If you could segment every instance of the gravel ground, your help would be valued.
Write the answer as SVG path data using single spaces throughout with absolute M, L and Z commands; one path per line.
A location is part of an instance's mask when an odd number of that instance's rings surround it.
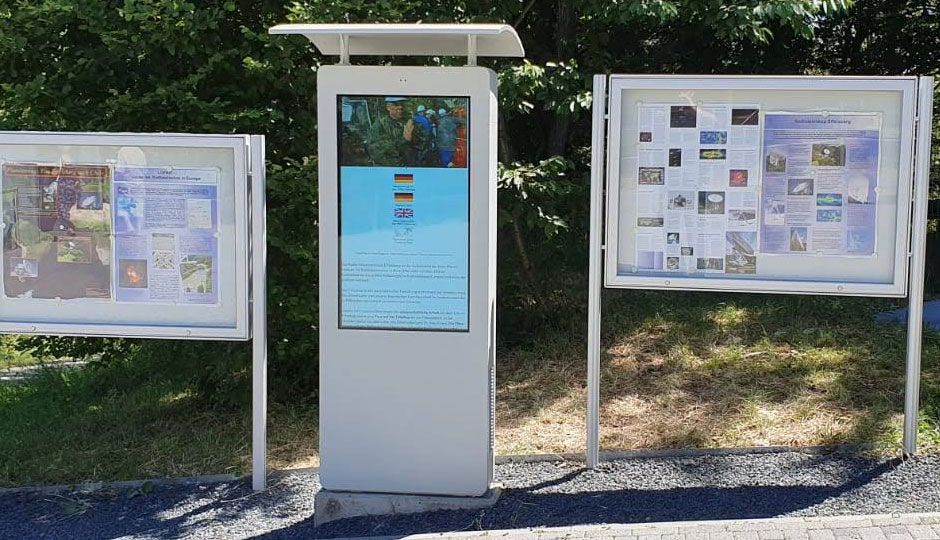
M 249 539 L 333 538 L 484 529 L 498 529 L 592 524 L 773 517 L 926 512 L 940 510 L 940 456 L 920 457 L 904 461 L 845 455 L 817 455 L 787 451 L 783 453 L 666 458 L 638 458 L 604 462 L 596 471 L 586 471 L 576 462 L 507 463 L 497 466 L 497 477 L 508 487 L 495 507 L 486 510 L 449 511 L 378 518 L 351 518 L 313 528 L 313 496 L 320 486 L 316 474 L 287 474 L 275 478 L 267 492 L 254 494 L 247 480 L 207 485 L 158 485 L 151 490 L 113 490 L 55 495 L 32 493 L 0 493 L 0 539 L 20 540 L 33 539 Z

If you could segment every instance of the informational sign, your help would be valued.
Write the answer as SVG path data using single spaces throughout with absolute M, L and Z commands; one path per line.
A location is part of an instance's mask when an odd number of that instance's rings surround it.
M 756 273 L 757 183 L 760 161 L 759 107 L 755 105 L 736 105 L 728 103 L 708 103 L 700 106 L 676 103 L 666 104 L 639 103 L 638 108 L 638 144 L 636 206 L 636 269 L 641 270 L 658 270 L 667 272 L 752 274 Z
M 911 159 L 915 78 L 887 78 L 867 80 L 806 77 L 669 77 L 611 76 L 606 278 L 607 286 L 740 290 L 900 296 L 906 291 L 908 245 L 912 178 Z
M 469 218 L 468 119 L 469 99 L 465 97 L 383 96 L 339 96 L 338 103 L 341 128 L 339 135 L 340 275 L 340 328 L 469 331 Z
M 881 118 L 879 114 L 802 114 L 768 113 L 764 133 L 764 180 L 762 186 L 762 203 L 761 250 L 766 254 L 797 253 L 809 255 L 828 254 L 870 256 L 875 252 Z
M 151 302 L 171 302 L 195 304 L 212 304 L 218 302 L 218 169 L 135 167 L 119 167 L 114 171 L 115 231 L 115 269 L 116 299 L 120 301 Z
M 48 299 L 112 298 L 110 273 L 111 263 L 111 211 L 110 168 L 105 165 L 59 165 L 52 163 L 4 162 L 2 166 L 4 233 L 3 259 L 4 263 L 3 286 L 5 297 Z
M 0 330 L 8 332 L 89 335 L 240 339 L 249 338 L 249 224 L 248 155 L 251 138 L 246 136 L 51 133 L 17 133 L 0 133 L 0 180 L 3 220 L 2 279 L 0 283 Z

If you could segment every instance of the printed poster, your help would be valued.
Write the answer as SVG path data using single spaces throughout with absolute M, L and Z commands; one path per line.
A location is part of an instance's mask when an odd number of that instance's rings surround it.
M 114 172 L 114 216 L 115 250 L 114 279 L 116 300 L 122 302 L 178 303 L 183 304 L 218 304 L 219 273 L 218 232 L 218 169 L 203 168 L 117 167 Z
M 3 284 L 5 297 L 39 298 L 46 299 L 111 298 L 111 214 L 110 169 L 107 165 L 56 164 L 7 162 L 2 164 L 2 206 L 4 226 L 3 265 Z
M 687 104 L 639 103 L 638 108 L 638 143 L 635 238 L 636 270 L 671 272 L 690 274 L 755 274 L 758 243 L 758 181 L 760 170 L 760 106 L 725 103 Z
M 869 256 L 875 253 L 877 196 L 881 118 L 879 114 L 797 114 L 766 113 L 764 131 L 761 243 L 761 252 L 768 254 L 844 255 Z

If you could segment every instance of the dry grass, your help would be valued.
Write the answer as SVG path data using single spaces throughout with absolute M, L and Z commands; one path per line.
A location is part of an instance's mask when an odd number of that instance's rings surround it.
M 731 299 L 702 294 L 613 291 L 605 294 L 601 394 L 601 445 L 604 450 L 762 446 L 774 445 L 805 446 L 845 443 L 875 444 L 890 452 L 899 445 L 903 396 L 904 329 L 873 324 L 871 314 L 894 306 L 884 300 L 737 296 Z M 578 335 L 573 328 L 561 327 L 556 335 L 541 336 L 529 347 L 506 352 L 499 360 L 497 452 L 501 454 L 583 452 L 586 389 L 585 345 L 583 339 L 564 339 L 559 335 Z M 924 391 L 921 449 L 935 452 L 940 446 L 935 397 L 938 393 L 937 333 L 929 332 L 925 340 Z

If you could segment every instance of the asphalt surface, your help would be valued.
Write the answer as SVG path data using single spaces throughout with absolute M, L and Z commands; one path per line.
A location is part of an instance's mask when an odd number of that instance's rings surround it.
M 512 463 L 497 466 L 497 476 L 508 488 L 491 510 L 449 511 L 376 518 L 351 518 L 313 527 L 313 496 L 320 487 L 315 473 L 288 474 L 277 477 L 265 493 L 253 493 L 247 480 L 205 485 L 159 485 L 149 489 L 105 489 L 90 493 L 0 493 L 0 540 L 52 539 L 83 540 L 114 539 L 300 539 L 398 535 L 433 532 L 614 523 L 633 523 L 692 520 L 926 512 L 940 510 L 940 456 L 919 457 L 903 461 L 844 455 L 814 455 L 788 451 L 783 453 L 665 458 L 636 458 L 605 462 L 595 471 L 585 471 L 580 463 L 562 462 Z

